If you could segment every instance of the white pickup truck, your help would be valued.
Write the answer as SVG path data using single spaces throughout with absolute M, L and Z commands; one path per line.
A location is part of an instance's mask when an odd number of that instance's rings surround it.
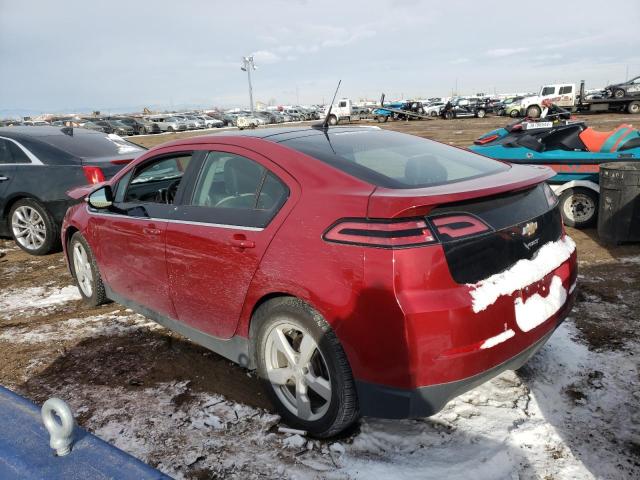
M 349 99 L 340 99 L 337 103 L 332 105 L 331 109 L 331 113 L 328 119 L 328 125 L 336 125 L 340 122 L 350 122 L 356 120 L 360 120 L 361 116 L 358 110 L 354 108 L 353 102 Z M 323 117 L 326 117 L 329 107 L 327 106 L 324 111 Z

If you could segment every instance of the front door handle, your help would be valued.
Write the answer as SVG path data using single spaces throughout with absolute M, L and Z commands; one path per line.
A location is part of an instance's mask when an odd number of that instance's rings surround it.
M 149 235 L 159 235 L 161 232 L 161 230 L 156 228 L 150 227 L 144 227 L 143 229 L 143 233 Z
M 242 249 L 251 248 L 255 248 L 255 242 L 251 240 L 248 240 L 244 234 L 235 234 L 231 240 L 231 244 L 235 247 Z
M 9 180 L 9 177 L 4 176 L 0 175 L 0 182 L 7 181 Z

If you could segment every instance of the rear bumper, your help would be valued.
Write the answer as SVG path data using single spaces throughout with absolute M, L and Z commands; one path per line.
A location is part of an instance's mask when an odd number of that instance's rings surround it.
M 556 325 L 537 341 L 511 358 L 491 368 L 472 376 L 451 382 L 420 387 L 413 389 L 402 389 L 356 380 L 360 411 L 363 416 L 394 419 L 410 418 L 431 416 L 438 412 L 452 399 L 474 388 L 508 370 L 516 370 L 524 365 L 546 342 L 572 309 L 575 298 L 575 290 L 557 316 Z

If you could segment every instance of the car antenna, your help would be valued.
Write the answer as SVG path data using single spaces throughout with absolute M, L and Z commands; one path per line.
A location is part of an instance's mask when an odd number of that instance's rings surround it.
M 338 84 L 336 89 L 332 100 L 324 120 L 321 124 L 316 124 L 311 127 L 325 130 L 328 129 L 330 115 L 331 113 L 332 107 L 335 101 L 339 88 L 341 84 L 341 80 L 339 80 Z

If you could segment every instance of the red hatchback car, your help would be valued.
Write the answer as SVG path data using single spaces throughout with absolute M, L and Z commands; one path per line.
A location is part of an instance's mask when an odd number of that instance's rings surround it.
M 572 308 L 577 271 L 575 244 L 564 232 L 556 198 L 544 182 L 554 173 L 543 167 L 511 165 L 425 139 L 375 128 L 333 128 L 265 129 L 237 135 L 213 135 L 182 139 L 151 149 L 97 189 L 79 189 L 70 193 L 74 198 L 88 197 L 67 212 L 62 235 L 69 267 L 85 300 L 94 306 L 110 299 L 127 306 L 244 366 L 257 369 L 271 399 L 286 422 L 319 437 L 335 435 L 362 415 L 395 418 L 432 415 L 454 397 L 506 370 L 519 368 L 540 348 Z

